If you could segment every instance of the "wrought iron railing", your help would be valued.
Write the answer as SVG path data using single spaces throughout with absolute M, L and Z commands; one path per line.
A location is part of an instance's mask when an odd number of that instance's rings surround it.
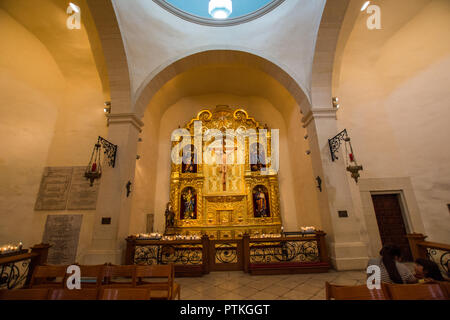
M 325 233 L 321 231 L 317 231 L 312 234 L 304 234 L 293 236 L 284 236 L 277 238 L 251 238 L 246 234 L 243 239 L 244 257 L 244 271 L 254 274 L 266 274 L 305 272 L 326 272 L 330 267 L 325 238 Z
M 200 240 L 176 240 L 172 241 L 162 240 L 148 240 L 138 239 L 134 236 L 126 238 L 127 244 L 125 264 L 130 265 L 134 264 L 141 265 L 158 265 L 175 264 L 175 275 L 189 275 L 194 274 L 198 275 L 209 272 L 209 262 L 208 258 L 209 242 L 208 238 L 204 237 Z
M 250 263 L 267 263 L 300 262 L 319 262 L 320 260 L 318 245 L 316 240 L 298 240 L 292 241 L 270 242 L 252 242 L 250 241 Z
M 444 277 L 450 279 L 450 272 L 449 268 L 450 264 L 450 245 L 446 244 L 424 241 L 428 237 L 422 234 L 415 233 L 407 235 L 410 245 L 411 250 L 414 260 L 421 258 L 428 259 L 435 262 L 439 267 Z
M 136 249 L 134 259 L 134 263 L 140 265 L 149 265 L 160 264 L 164 265 L 172 263 L 176 265 L 202 265 L 202 244 L 193 244 L 185 245 L 181 244 L 177 245 L 167 244 L 157 244 L 159 245 L 136 246 Z
M 239 258 L 238 256 L 238 252 L 237 243 L 233 243 L 229 242 L 231 243 L 218 243 L 214 245 L 215 247 L 215 255 L 214 260 L 216 264 L 233 264 L 237 263 Z
M 7 290 L 23 288 L 27 286 L 30 280 L 35 267 L 46 263 L 50 245 L 46 244 L 39 244 L 31 248 L 30 252 L 27 250 L 23 250 L 15 254 L 11 254 L 7 256 L 0 256 L 0 290 L 7 289 Z
M 0 289 L 17 289 L 22 288 L 25 284 L 28 275 L 31 259 L 30 259 L 9 263 L 1 265 L 0 270 Z
M 171 241 L 161 240 L 148 240 L 138 239 L 134 236 L 127 238 L 126 264 L 138 264 L 149 265 L 174 263 L 176 274 L 199 275 L 213 271 L 242 270 L 248 273 L 253 265 L 270 265 L 276 264 L 281 268 L 304 268 L 315 272 L 326 271 L 330 268 L 324 232 L 318 231 L 312 234 L 306 234 L 295 236 L 286 236 L 275 238 L 252 238 L 246 233 L 242 239 L 224 240 L 210 240 L 206 234 L 199 240 L 175 240 Z

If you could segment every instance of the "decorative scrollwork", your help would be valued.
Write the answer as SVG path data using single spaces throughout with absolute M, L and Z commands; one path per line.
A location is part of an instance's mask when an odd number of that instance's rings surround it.
M 25 260 L 13 263 L 2 265 L 0 268 L 0 289 L 8 289 L 8 290 L 21 288 L 25 283 L 26 279 L 28 275 L 30 260 Z
M 159 246 L 137 246 L 135 252 L 134 263 L 140 265 L 151 265 L 158 264 L 158 250 Z
M 112 143 L 100 136 L 99 136 L 98 140 L 98 144 L 102 146 L 104 153 L 108 160 L 108 164 L 113 168 L 115 167 L 115 163 L 117 151 L 117 145 L 112 144 Z
M 341 145 L 342 141 L 346 141 L 344 140 L 348 138 L 347 130 L 345 128 L 344 130 L 331 139 L 329 139 L 329 145 L 332 159 L 333 163 L 334 161 L 339 159 L 337 155 L 337 151 L 338 151 Z
M 237 263 L 238 261 L 237 248 L 236 244 L 228 243 L 223 243 L 221 244 L 216 244 L 215 247 L 215 262 L 221 264 L 230 264 Z
M 171 263 L 185 265 L 198 265 L 202 264 L 202 245 L 164 245 L 160 247 L 160 264 L 167 264 Z
M 436 263 L 447 278 L 450 278 L 450 272 L 449 268 L 450 264 L 450 251 L 439 250 L 437 249 L 432 248 L 428 248 L 427 252 L 428 258 Z
M 143 246 L 137 246 L 136 248 L 134 260 L 135 264 L 142 265 L 153 265 L 157 264 L 161 265 L 165 265 L 170 263 L 184 265 L 198 265 L 202 264 L 202 246 L 198 244 L 191 245 L 165 245 Z
M 262 263 L 307 262 L 316 262 L 320 261 L 318 246 L 316 239 L 311 241 L 288 241 L 284 242 L 256 243 L 250 243 L 250 263 Z

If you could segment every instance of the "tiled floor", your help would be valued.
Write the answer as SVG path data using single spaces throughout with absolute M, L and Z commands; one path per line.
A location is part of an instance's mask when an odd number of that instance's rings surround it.
M 184 300 L 325 300 L 325 281 L 335 284 L 346 285 L 366 284 L 366 273 L 363 271 L 348 271 L 342 272 L 330 271 L 329 273 L 315 274 L 282 275 L 264 276 L 253 276 L 240 272 L 214 272 L 199 278 L 177 278 L 176 280 L 181 286 L 181 299 Z

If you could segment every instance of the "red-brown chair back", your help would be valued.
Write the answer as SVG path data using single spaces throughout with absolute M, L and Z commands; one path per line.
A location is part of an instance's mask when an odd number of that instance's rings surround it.
M 385 287 L 386 287 L 390 297 L 394 300 L 446 300 L 447 296 L 438 283 L 426 283 L 424 284 L 386 284 Z
M 327 300 L 335 299 L 336 300 L 387 300 L 387 297 L 383 289 L 369 289 L 367 285 L 351 286 L 347 286 L 333 285 L 326 282 L 326 294 Z
M 37 286 L 43 286 L 48 285 L 55 286 L 59 286 L 63 287 L 65 284 L 67 266 L 61 265 L 62 266 L 46 265 L 41 265 L 35 267 L 30 283 L 30 288 Z M 56 281 L 50 281 L 47 279 L 56 279 Z
M 136 280 L 136 266 L 132 265 L 108 265 L 104 267 L 102 277 L 106 279 L 106 284 L 109 285 L 113 284 L 122 285 L 126 285 L 135 286 Z
M 73 289 L 75 290 L 61 289 L 51 289 L 49 295 L 49 300 L 97 300 L 98 296 L 98 289 L 83 289 L 79 290 Z
M 102 288 L 100 292 L 100 300 L 150 300 L 150 290 L 146 288 L 147 289 L 139 288 Z
M 106 266 L 107 265 L 79 265 L 82 279 L 81 286 L 83 288 L 87 288 L 100 287 L 104 281 L 103 277 L 104 275 L 104 270 Z M 92 282 L 86 282 L 87 278 L 92 279 Z M 95 279 L 95 284 L 94 282 Z
M 43 289 L 28 289 L 6 290 L 0 290 L 0 300 L 47 300 L 49 292 L 49 289 L 41 288 Z

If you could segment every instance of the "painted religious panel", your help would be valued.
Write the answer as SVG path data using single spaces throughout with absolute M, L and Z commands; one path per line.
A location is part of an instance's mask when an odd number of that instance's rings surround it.
M 254 216 L 255 218 L 270 217 L 270 213 L 269 196 L 268 191 L 266 187 L 262 185 L 257 185 L 253 190 L 253 198 Z
M 181 194 L 180 217 L 182 220 L 193 219 L 197 219 L 197 194 L 195 189 L 191 187 L 184 188 Z
M 250 163 L 251 171 L 254 172 L 258 172 L 265 168 L 266 168 L 266 166 L 265 151 L 264 146 L 259 143 L 253 143 L 250 147 Z
M 182 173 L 197 173 L 197 162 L 195 149 L 194 145 L 188 145 L 183 148 L 182 155 Z

